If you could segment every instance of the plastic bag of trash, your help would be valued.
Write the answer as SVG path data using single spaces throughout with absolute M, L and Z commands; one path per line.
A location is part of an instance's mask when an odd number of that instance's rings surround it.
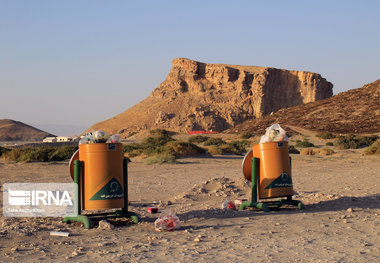
M 119 143 L 120 139 L 120 135 L 118 134 L 113 134 L 115 135 L 111 135 L 106 142 L 109 143 Z
M 95 143 L 95 139 L 91 136 L 89 135 L 86 135 L 82 136 L 79 142 L 79 145 L 86 144 L 90 144 Z
M 284 141 L 289 141 L 289 139 L 286 134 L 285 130 L 282 129 L 279 124 L 276 123 L 266 129 L 266 134 L 261 137 L 260 144 L 263 143 L 269 142 Z
M 164 210 L 157 219 L 154 224 L 155 226 L 155 230 L 160 232 L 167 231 L 172 231 L 180 227 L 180 223 L 179 219 L 176 215 L 172 210 Z
M 94 138 L 96 142 L 97 143 L 105 143 L 108 139 L 110 136 L 106 133 L 103 131 L 95 131 L 92 133 Z
M 95 131 L 86 133 L 82 136 L 79 142 L 79 145 L 83 144 L 102 143 L 118 143 L 120 140 L 120 136 L 119 134 L 113 135 L 111 136 L 104 132 L 99 130 L 100 131 Z

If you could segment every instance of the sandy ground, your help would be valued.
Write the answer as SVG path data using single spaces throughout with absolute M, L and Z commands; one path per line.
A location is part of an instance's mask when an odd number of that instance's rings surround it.
M 0 218 L 0 254 L 3 262 L 63 262 L 67 261 L 80 262 L 263 262 L 380 262 L 380 157 L 363 157 L 360 151 L 346 150 L 331 156 L 312 156 L 292 155 L 292 162 L 294 190 L 299 193 L 294 198 L 302 201 L 306 207 L 305 211 L 284 207 L 277 211 L 265 212 L 254 210 L 235 211 L 221 209 L 221 203 L 227 199 L 250 198 L 250 186 L 241 173 L 242 156 L 225 156 L 205 158 L 183 158 L 177 164 L 147 165 L 137 158 L 129 165 L 129 198 L 131 202 L 129 209 L 139 214 L 142 220 L 138 225 L 126 220 L 109 221 L 114 225 L 115 229 L 84 229 L 78 222 L 68 225 L 60 222 L 61 218 Z M 68 172 L 68 162 L 15 164 L 1 162 L 0 167 L 0 184 L 15 182 L 71 182 Z M 181 220 L 181 228 L 171 232 L 155 232 L 153 223 L 159 214 L 147 214 L 146 206 L 159 202 L 161 211 L 171 208 Z M 49 236 L 52 230 L 69 231 L 70 237 Z

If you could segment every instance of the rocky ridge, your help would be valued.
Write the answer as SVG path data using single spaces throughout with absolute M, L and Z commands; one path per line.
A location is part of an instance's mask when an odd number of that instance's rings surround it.
M 177 58 L 172 61 L 172 67 L 166 79 L 153 91 L 149 97 L 122 113 L 112 118 L 93 125 L 89 130 L 103 130 L 109 133 L 119 133 L 125 136 L 133 132 L 149 129 L 162 128 L 178 132 L 187 132 L 193 130 L 211 130 L 220 132 L 252 118 L 259 118 L 283 108 L 324 99 L 332 96 L 332 84 L 316 73 L 301 71 L 294 71 L 265 67 L 228 65 L 222 64 L 207 64 L 183 58 Z

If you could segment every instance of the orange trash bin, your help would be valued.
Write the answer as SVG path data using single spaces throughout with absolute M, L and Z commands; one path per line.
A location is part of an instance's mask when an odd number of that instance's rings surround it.
M 96 210 L 118 208 L 124 208 L 123 156 L 122 145 L 121 143 L 97 143 L 93 144 L 85 144 L 79 145 L 79 160 L 83 162 L 83 178 L 81 196 L 82 194 L 82 206 L 83 210 Z
M 286 142 L 269 142 L 267 143 L 258 144 L 253 146 L 253 157 L 259 158 L 259 171 L 258 188 L 259 198 L 263 199 L 268 198 L 291 196 L 294 194 L 291 173 L 291 169 L 289 156 L 288 143 Z

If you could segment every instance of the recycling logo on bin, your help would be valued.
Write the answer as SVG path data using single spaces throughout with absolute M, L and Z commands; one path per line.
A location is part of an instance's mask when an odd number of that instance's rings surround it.
M 291 177 L 285 172 L 283 172 L 283 173 L 268 185 L 265 189 L 279 188 L 286 187 L 293 187 Z
M 114 199 L 118 199 L 123 198 L 124 194 L 123 193 L 123 189 L 120 183 L 114 178 L 113 178 L 103 187 L 93 196 L 92 196 L 90 200 L 101 200 Z

